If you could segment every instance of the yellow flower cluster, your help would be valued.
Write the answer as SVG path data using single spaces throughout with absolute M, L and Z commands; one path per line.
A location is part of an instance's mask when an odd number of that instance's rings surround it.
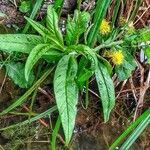
M 112 62 L 116 65 L 118 65 L 122 64 L 124 59 L 124 54 L 123 56 L 122 50 L 117 50 L 119 51 L 107 51 L 105 54 L 106 57 L 110 58 Z
M 108 21 L 105 20 L 107 19 L 103 19 L 99 29 L 101 34 L 104 35 L 108 34 L 110 31 L 110 26 Z
M 122 16 L 119 18 L 119 24 L 120 26 L 124 26 L 126 23 L 126 18 Z

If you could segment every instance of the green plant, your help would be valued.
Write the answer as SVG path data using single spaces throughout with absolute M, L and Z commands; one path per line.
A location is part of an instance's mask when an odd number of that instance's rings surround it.
M 75 10 L 73 18 L 68 16 L 66 27 L 66 34 L 63 36 L 58 24 L 59 20 L 58 15 L 52 5 L 48 6 L 46 21 L 46 27 L 31 19 L 32 17 L 29 18 L 25 17 L 29 24 L 37 31 L 39 35 L 23 34 L 14 34 L 0 35 L 0 49 L 5 52 L 14 53 L 24 53 L 29 55 L 26 61 L 24 70 L 24 78 L 21 79 L 27 84 L 31 79 L 35 65 L 40 59 L 49 64 L 48 67 L 52 68 L 45 72 L 41 78 L 33 84 L 29 90 L 24 95 L 3 111 L 0 115 L 4 115 L 23 103 L 32 93 L 49 75 L 54 70 L 54 90 L 56 102 L 64 132 L 66 144 L 69 144 L 73 132 L 77 110 L 78 97 L 79 91 L 82 91 L 86 85 L 86 90 L 88 90 L 87 86 L 88 80 L 95 75 L 103 108 L 104 121 L 108 122 L 110 114 L 115 104 L 115 94 L 114 85 L 111 76 L 114 72 L 117 74 L 119 79 L 122 80 L 127 79 L 135 68 L 136 64 L 133 56 L 138 46 L 139 42 L 141 43 L 145 37 L 144 31 L 130 31 L 130 27 L 125 24 L 123 28 L 121 27 L 118 28 L 114 26 L 118 7 L 116 7 L 116 11 L 113 16 L 113 24 L 111 29 L 109 22 L 103 20 L 110 1 L 106 0 L 99 0 L 95 11 L 93 24 L 89 24 L 92 17 L 88 12 Z M 52 144 L 54 148 L 55 143 L 57 128 L 54 131 Z M 9 76 L 15 81 L 14 75 Z M 29 26 L 28 27 L 23 31 L 27 32 Z M 20 86 L 22 85 L 20 83 L 14 82 Z M 106 34 L 102 34 L 102 28 L 103 30 Z M 132 49 L 128 49 L 129 44 Z M 150 39 L 146 38 L 145 42 Z M 63 1 L 59 1 L 61 5 Z M 58 5 L 56 5 L 58 9 Z M 58 127 L 59 122 L 57 124 Z
M 30 11 L 31 7 L 31 1 L 22 1 L 19 7 L 19 11 L 23 13 L 28 13 L 26 12 Z
M 110 147 L 109 150 L 114 150 L 121 142 L 122 141 L 130 134 L 131 134 L 127 139 L 122 145 L 120 148 L 120 150 L 124 150 L 129 149 L 134 142 L 145 128 L 149 125 L 150 121 L 150 109 L 147 109 L 141 116 L 137 118 L 137 120 L 130 125 L 115 141 Z
M 32 68 L 41 57 L 47 55 L 47 59 L 51 60 L 51 58 L 56 52 L 62 54 L 56 68 L 54 78 L 54 89 L 56 100 L 57 105 L 61 118 L 62 124 L 63 126 L 67 145 L 69 142 L 71 137 L 75 122 L 75 118 L 77 111 L 76 107 L 78 99 L 78 94 L 79 90 L 76 81 L 80 84 L 80 82 L 84 82 L 79 78 L 81 77 L 77 78 L 78 68 L 77 58 L 81 55 L 85 56 L 85 59 L 88 60 L 91 65 L 91 76 L 95 72 L 99 88 L 104 94 L 106 90 L 107 92 L 106 97 L 102 97 L 103 102 L 104 116 L 105 122 L 108 121 L 109 115 L 114 105 L 115 101 L 113 83 L 109 74 L 105 66 L 102 62 L 98 61 L 96 53 L 92 49 L 85 45 L 78 44 L 79 38 L 86 30 L 88 23 L 90 18 L 88 12 L 83 12 L 75 11 L 75 15 L 73 21 L 69 16 L 66 30 L 67 34 L 64 39 L 67 39 L 67 46 L 64 45 L 63 37 L 58 26 L 58 18 L 56 12 L 50 5 L 48 8 L 46 21 L 47 20 L 46 28 L 38 23 L 28 18 L 26 18 L 31 25 L 37 30 L 41 36 L 26 35 L 0 35 L 2 45 L 4 43 L 9 41 L 8 46 L 1 46 L 1 49 L 10 51 L 8 52 L 16 51 L 28 53 L 29 51 L 29 55 L 25 67 L 25 78 L 28 83 Z M 17 106 L 18 104 L 8 109 L 4 110 L 1 114 L 8 112 Z M 19 36 L 19 40 L 15 43 L 17 37 Z M 109 83 L 105 81 L 109 79 Z M 18 48 L 23 47 L 20 49 Z
M 30 18 L 33 19 L 34 19 L 43 2 L 43 0 L 37 0 L 39 1 L 35 1 L 37 2 L 35 3 L 32 11 L 30 15 Z M 28 30 L 30 26 L 30 25 L 31 24 L 27 23 L 24 28 L 23 33 L 26 33 Z

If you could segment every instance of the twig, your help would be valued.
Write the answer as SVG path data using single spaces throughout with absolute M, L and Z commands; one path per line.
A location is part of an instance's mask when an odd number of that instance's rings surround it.
M 98 98 L 100 98 L 99 95 L 92 90 L 90 89 L 87 90 Z
M 150 7 L 150 5 L 149 5 L 139 18 L 135 21 L 133 25 L 135 25 L 144 15 L 148 10 Z
M 0 149 L 3 150 L 5 149 L 0 145 Z
M 132 91 L 132 89 L 128 89 L 124 90 L 120 91 L 122 92 L 119 91 L 115 93 L 120 93 L 118 92 L 123 93 L 127 92 Z M 142 88 L 140 87 L 135 88 L 134 90 L 138 90 Z
M 142 107 L 143 105 L 144 96 L 147 90 L 150 86 L 149 84 L 150 82 L 150 67 L 149 69 L 148 76 L 146 81 L 144 84 L 144 69 L 141 64 L 137 61 L 137 63 L 140 69 L 141 73 L 141 80 L 140 87 L 141 85 L 140 91 L 140 95 L 136 108 L 134 115 L 134 121 L 136 119 L 138 111 L 138 109 Z
M 113 42 L 112 42 L 108 44 L 106 43 L 104 43 L 98 46 L 94 49 L 96 52 L 103 48 L 106 48 L 111 47 L 115 45 L 119 45 L 123 43 L 123 41 L 121 40 Z
M 123 89 L 127 81 L 126 79 L 125 81 L 123 81 L 121 88 L 117 96 L 116 95 L 116 99 L 119 97 L 122 92 Z
M 1 93 L 3 88 L 7 77 L 7 72 L 6 72 L 1 86 L 0 89 L 0 95 Z
M 128 21 L 130 17 L 131 13 L 133 9 L 133 1 L 130 2 L 130 7 L 128 13 L 126 21 L 127 20 Z
M 48 94 L 48 92 L 40 87 L 37 89 L 43 94 L 51 101 L 52 101 L 52 97 Z
M 135 87 L 133 82 L 132 75 L 129 80 L 131 87 L 133 95 L 136 101 L 137 102 L 138 102 L 138 98 L 136 96 L 136 92 Z
M 38 120 L 43 126 L 48 127 L 48 124 L 42 119 L 38 119 Z M 23 108 L 27 111 L 29 112 L 30 111 L 28 107 L 24 105 L 23 104 Z

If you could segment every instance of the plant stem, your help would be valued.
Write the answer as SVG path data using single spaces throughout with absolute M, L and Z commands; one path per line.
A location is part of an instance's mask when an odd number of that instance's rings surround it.
M 19 115 L 22 116 L 20 115 L 25 116 L 29 116 L 29 113 L 25 113 L 15 112 L 10 112 L 10 114 L 15 115 Z M 32 116 L 36 116 L 37 115 L 32 112 L 30 115 Z
M 64 3 L 64 0 L 56 0 L 54 4 L 54 8 L 59 15 L 60 13 Z
M 105 48 L 111 47 L 117 45 L 119 45 L 123 43 L 123 40 L 119 40 L 121 41 L 112 42 L 108 44 L 106 43 L 104 43 L 100 45 L 93 49 L 96 51 L 97 53 L 100 49 Z
M 80 10 L 82 0 L 77 0 L 77 9 Z
M 135 8 L 134 9 L 129 19 L 129 21 L 134 21 L 138 12 L 139 8 L 141 5 L 143 1 L 141 0 L 136 0 Z
M 57 119 L 55 127 L 52 134 L 51 148 L 52 150 L 56 150 L 56 141 L 57 135 L 61 124 L 61 120 L 59 115 L 58 118 L 59 119 Z

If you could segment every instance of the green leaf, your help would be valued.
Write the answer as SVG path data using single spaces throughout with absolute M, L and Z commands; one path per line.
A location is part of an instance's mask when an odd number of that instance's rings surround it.
M 7 63 L 6 68 L 8 75 L 14 82 L 16 84 L 20 87 L 23 88 L 27 88 L 32 85 L 33 81 L 34 81 L 34 77 L 33 72 L 31 72 L 29 77 L 30 79 L 30 81 L 26 81 L 25 78 L 24 74 L 25 72 L 25 65 L 21 63 L 15 63 L 13 62 L 8 64 Z
M 115 71 L 118 76 L 119 80 L 122 81 L 128 79 L 131 75 L 133 70 L 135 70 L 136 64 L 135 60 L 134 60 L 133 56 L 126 51 L 126 53 L 124 53 L 124 60 L 122 64 L 120 65 L 116 65 L 115 67 Z
M 113 82 L 105 65 L 104 65 L 100 62 L 98 62 L 98 66 L 97 64 L 95 72 L 96 79 L 98 86 L 98 87 L 100 94 L 103 108 L 104 120 L 106 123 L 109 120 L 109 116 L 111 111 L 113 108 L 115 104 L 115 94 Z
M 109 149 L 109 150 L 113 150 L 128 136 L 140 123 L 144 120 L 148 118 L 146 117 L 150 117 L 150 109 L 147 109 L 143 114 L 138 117 L 135 121 L 131 123 L 125 131 L 113 142 Z
M 106 59 L 99 55 L 98 54 L 98 58 L 100 62 L 104 64 L 107 68 L 108 71 L 111 76 L 112 72 L 113 69 L 111 65 Z
M 72 45 L 67 47 L 66 51 L 71 52 L 77 52 L 77 53 L 82 55 L 85 56 L 80 59 L 78 71 L 77 76 L 77 80 L 76 80 L 78 85 L 81 90 L 87 80 L 92 76 L 95 70 L 95 61 L 94 61 L 96 56 L 93 50 L 91 50 L 88 46 L 80 44 L 77 45 Z
M 81 45 L 77 46 L 77 48 L 79 52 L 81 51 L 86 54 L 88 60 L 91 61 L 91 67 L 95 72 L 96 79 L 97 81 L 98 87 L 100 94 L 102 102 L 103 108 L 104 117 L 104 121 L 107 122 L 109 118 L 110 113 L 113 108 L 115 104 L 115 94 L 113 82 L 110 75 L 110 72 L 107 70 L 108 64 L 106 66 L 106 62 L 100 58 L 100 61 L 98 62 L 95 52 L 87 46 Z
M 63 38 L 59 28 L 58 27 L 58 18 L 57 14 L 52 6 L 50 6 L 52 5 L 48 6 L 47 15 L 46 21 L 47 25 L 47 28 L 35 21 L 29 18 L 25 17 L 26 19 L 32 26 L 37 32 L 43 36 L 45 41 L 55 48 L 55 49 L 62 50 L 64 49 Z
M 135 68 L 136 67 L 133 68 L 129 67 L 131 68 L 126 67 L 130 65 L 126 60 L 123 65 L 119 65 L 115 67 L 115 71 L 117 74 L 120 82 L 121 81 L 122 81 L 127 79 L 131 76 L 132 72 Z
M 43 43 L 43 41 L 41 37 L 40 36 L 24 34 L 0 34 L 0 50 L 8 52 L 12 52 L 16 51 L 17 52 L 30 53 L 31 50 L 38 44 Z
M 25 18 L 35 30 L 45 38 L 50 34 L 49 31 L 49 30 L 39 23 L 27 17 L 25 17 Z
M 91 67 L 91 63 L 87 58 L 83 57 L 80 59 L 78 70 L 77 77 L 77 83 L 81 90 L 85 84 L 88 79 L 89 81 L 89 78 L 93 75 L 94 71 L 95 70 Z
M 54 8 L 59 15 L 59 13 L 60 11 L 63 6 L 64 2 L 64 0 L 55 0 L 54 4 Z
M 98 0 L 96 4 L 96 7 L 94 16 L 93 25 L 88 36 L 88 41 L 87 39 L 88 45 L 89 46 L 91 46 L 89 47 L 93 46 L 94 43 L 97 36 L 97 34 L 99 30 L 98 30 L 106 13 L 108 7 L 109 7 L 111 0 Z
M 56 141 L 59 130 L 60 129 L 61 121 L 60 115 L 59 115 L 55 125 L 54 129 L 52 133 L 51 147 L 52 150 L 56 150 Z
M 36 1 L 32 10 L 32 12 L 30 16 L 30 19 L 34 19 L 34 18 L 36 15 L 42 4 L 44 0 L 39 0 L 37 1 Z M 24 28 L 23 33 L 26 33 L 28 30 L 30 26 L 30 25 L 27 21 L 27 23 Z
M 150 46 L 147 46 L 144 50 L 145 56 L 146 54 L 147 59 L 146 63 L 150 64 Z
M 111 26 L 114 27 L 115 25 L 115 24 L 118 14 L 121 1 L 120 0 L 116 0 L 115 3 L 114 9 L 112 17 L 112 21 Z
M 19 11 L 21 11 L 23 13 L 27 13 L 31 8 L 31 1 L 22 1 L 20 6 L 19 7 Z
M 149 59 L 150 57 L 150 46 L 147 46 L 144 50 L 145 54 Z
M 43 58 L 48 62 L 50 63 L 51 61 L 51 63 L 55 61 L 59 61 L 64 54 L 64 53 L 59 52 L 61 51 L 51 49 L 51 50 L 46 52 L 43 56 L 42 58 Z
M 61 116 L 61 120 L 65 136 L 66 144 L 68 144 L 71 138 L 73 132 L 77 110 L 76 105 L 77 105 L 78 97 L 78 89 L 76 84 L 75 79 L 77 72 L 77 63 L 74 58 L 70 55 L 65 55 L 59 62 L 56 69 L 54 79 L 54 90 L 56 101 L 60 116 Z
M 61 32 L 58 26 L 58 16 L 56 12 L 55 11 L 55 10 L 52 5 L 49 5 L 47 11 L 46 24 L 48 29 L 50 33 L 49 37 L 52 42 L 52 44 L 54 44 L 59 49 L 63 50 L 64 48 L 63 37 Z
M 142 120 L 142 121 L 134 131 L 123 144 L 120 148 L 121 150 L 125 150 L 130 149 L 133 144 L 144 130 L 147 126 L 148 128 L 148 126 L 150 123 L 150 113 L 149 115 Z
M 40 44 L 38 45 L 32 50 L 27 59 L 25 67 L 25 79 L 28 81 L 30 73 L 33 67 L 36 63 L 46 52 L 50 50 L 50 46 L 47 44 Z
M 150 41 L 150 27 L 146 27 L 144 28 L 139 30 L 139 32 L 137 33 L 139 36 L 140 40 L 138 41 L 142 42 L 145 42 Z
M 81 12 L 77 10 L 76 10 L 74 14 L 74 18 L 72 19 L 69 17 L 68 17 L 66 29 L 66 41 L 67 45 L 72 45 L 77 44 L 78 41 L 81 34 L 85 32 L 88 26 L 88 25 L 90 18 L 90 14 L 87 12 Z

